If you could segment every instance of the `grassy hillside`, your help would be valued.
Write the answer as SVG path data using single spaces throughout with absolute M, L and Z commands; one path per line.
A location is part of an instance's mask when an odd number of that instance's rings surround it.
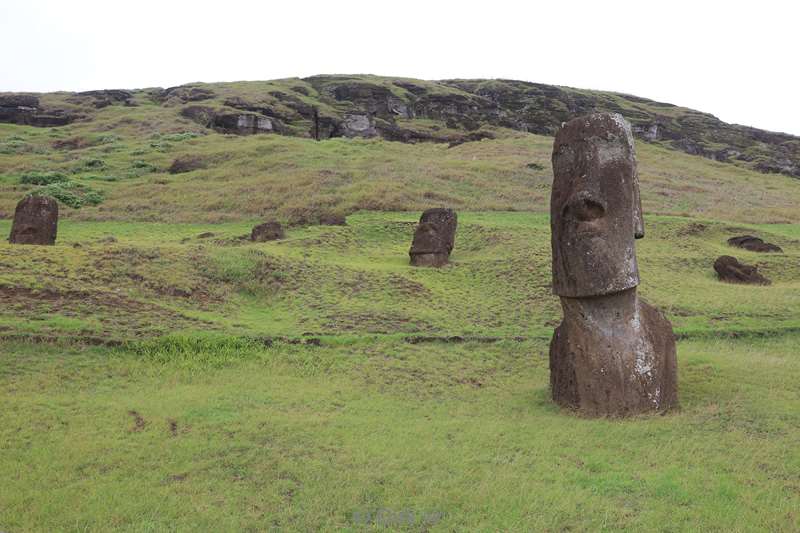
M 550 290 L 549 210 L 552 138 L 496 123 L 471 130 L 449 118 L 375 119 L 375 125 L 456 142 L 393 142 L 380 138 L 308 139 L 308 123 L 286 119 L 307 103 L 322 117 L 341 117 L 382 93 L 392 105 L 422 89 L 427 103 L 515 88 L 505 82 L 350 79 L 345 98 L 330 104 L 341 78 L 194 85 L 214 92 L 200 104 L 224 111 L 232 97 L 259 102 L 282 120 L 283 134 L 233 135 L 182 116 L 192 89 L 133 92 L 131 102 L 89 105 L 102 96 L 42 95 L 43 105 L 68 108 L 89 118 L 54 128 L 0 123 L 0 236 L 9 234 L 14 206 L 25 193 L 43 190 L 60 198 L 61 219 L 56 246 L 0 245 L 0 403 L 0 531 L 257 531 L 468 530 L 795 531 L 800 529 L 800 358 L 800 180 L 785 175 L 757 173 L 753 161 L 721 162 L 671 149 L 668 142 L 637 142 L 647 238 L 637 242 L 642 296 L 665 312 L 677 333 L 681 408 L 664 416 L 617 420 L 585 420 L 559 409 L 549 401 L 547 347 L 562 312 Z M 407 255 L 420 209 L 442 205 L 457 208 L 459 224 L 451 264 L 441 269 L 410 268 Z M 768 287 L 719 283 L 711 265 L 720 254 L 735 255 L 773 280 Z M 664 106 L 617 95 L 570 92 L 561 112 L 595 97 L 633 112 Z M 289 225 L 285 240 L 258 244 L 244 238 L 255 224 L 271 217 Z M 751 233 L 783 247 L 784 253 L 761 254 L 728 247 L 728 237 Z M 330 212 L 348 215 L 345 227 L 317 224 Z M 665 107 L 662 113 L 685 125 L 682 109 Z M 525 92 L 525 113 L 535 112 L 535 93 Z M 272 94 L 293 91 L 299 102 Z
M 346 227 L 315 226 L 290 230 L 286 240 L 259 244 L 237 239 L 249 230 L 251 223 L 201 224 L 168 224 L 72 221 L 61 223 L 59 244 L 54 247 L 28 247 L 0 244 L 0 260 L 5 272 L 0 292 L 5 304 L 0 310 L 0 327 L 10 334 L 65 335 L 125 340 L 181 332 L 213 331 L 242 336 L 334 337 L 371 335 L 402 336 L 419 335 L 548 338 L 561 313 L 557 299 L 550 292 L 549 222 L 546 215 L 522 213 L 462 213 L 451 266 L 441 269 L 419 269 L 408 266 L 408 253 L 417 213 L 366 213 L 350 216 Z M 776 331 L 800 328 L 800 242 L 794 224 L 774 232 L 759 226 L 650 215 L 646 220 L 648 236 L 638 246 L 643 295 L 666 312 L 679 333 L 689 335 L 718 332 Z M 711 268 L 715 258 L 729 253 L 757 266 L 774 283 L 767 287 L 745 287 L 720 283 Z M 726 239 L 741 233 L 756 233 L 783 247 L 785 254 L 758 254 L 728 247 Z M 0 232 L 8 232 L 8 222 L 1 222 Z
M 96 122 L 48 130 L 0 124 L 0 139 L 15 147 L 13 153 L 0 152 L 0 213 L 9 218 L 18 199 L 38 186 L 19 183 L 24 175 L 58 172 L 75 185 L 102 193 L 104 200 L 98 206 L 86 205 L 77 213 L 65 206 L 62 216 L 87 220 L 110 220 L 180 222 L 226 222 L 276 216 L 286 222 L 313 222 L 320 212 L 336 211 L 348 214 L 359 210 L 417 210 L 436 205 L 449 205 L 461 210 L 529 210 L 546 213 L 552 176 L 550 165 L 552 138 L 497 129 L 497 139 L 466 143 L 452 148 L 434 143 L 408 144 L 381 140 L 333 139 L 322 142 L 276 135 L 233 136 L 199 131 L 200 127 L 175 117 L 166 122 L 161 108 L 141 106 L 132 111 L 118 107 L 105 108 Z M 644 206 L 647 212 L 747 222 L 800 222 L 800 188 L 796 179 L 780 175 L 764 175 L 745 169 L 641 142 L 637 144 Z M 167 168 L 180 157 L 196 158 L 201 169 L 171 175 Z M 53 148 L 53 143 L 78 139 L 87 146 L 75 149 Z

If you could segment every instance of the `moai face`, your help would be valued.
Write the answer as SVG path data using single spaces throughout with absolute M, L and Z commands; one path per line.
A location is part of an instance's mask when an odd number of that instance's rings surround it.
M 585 297 L 606 295 L 634 287 L 640 283 L 633 239 L 643 237 L 644 233 L 633 140 L 630 127 L 619 114 L 598 113 L 575 119 L 565 124 L 556 135 L 552 158 L 554 177 L 551 200 L 551 240 L 553 259 L 553 292 L 562 297 Z
M 13 244 L 54 245 L 57 235 L 58 213 L 58 204 L 56 200 L 48 196 L 29 195 L 22 199 L 17 205 L 10 235 L 9 242 Z

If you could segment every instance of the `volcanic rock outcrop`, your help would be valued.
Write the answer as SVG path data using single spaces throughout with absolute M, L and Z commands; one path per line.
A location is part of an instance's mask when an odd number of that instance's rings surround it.
M 741 236 L 733 237 L 727 240 L 729 245 L 756 252 L 762 252 L 767 253 L 771 252 L 782 253 L 783 251 L 779 246 L 763 241 L 763 239 L 750 235 L 745 235 Z
M 677 404 L 677 375 L 675 342 L 670 322 L 657 310 L 637 297 L 639 278 L 634 239 L 644 236 L 636 163 L 631 129 L 619 114 L 601 113 L 577 118 L 565 124 L 556 135 L 552 157 L 554 178 L 551 201 L 551 239 L 553 259 L 553 292 L 560 297 L 564 318 L 554 334 L 550 347 L 550 380 L 554 402 L 588 416 L 623 416 L 665 410 Z
M 429 266 L 438 267 L 447 264 L 454 245 L 457 222 L 457 216 L 454 210 L 445 208 L 432 208 L 423 212 L 415 232 L 411 248 L 409 252 L 411 266 Z
M 284 230 L 280 223 L 276 221 L 267 221 L 252 228 L 251 235 L 251 241 L 258 242 L 263 242 L 280 239 L 284 238 Z
M 58 213 L 58 204 L 56 200 L 47 196 L 28 195 L 17 204 L 9 240 L 13 244 L 54 245 L 57 235 Z
M 737 258 L 730 256 L 720 256 L 714 263 L 713 267 L 721 281 L 732 283 L 768 285 L 772 282 L 758 272 L 757 267 L 740 263 Z
M 221 133 L 231 133 L 244 135 L 262 133 L 281 133 L 284 128 L 280 121 L 274 118 L 248 112 L 226 112 L 206 106 L 198 105 L 190 105 L 181 110 L 181 115 L 207 127 L 212 128 Z
M 0 123 L 8 123 L 41 127 L 60 126 L 68 124 L 81 117 L 71 110 L 46 108 L 41 107 L 39 97 L 33 94 L 0 94 Z

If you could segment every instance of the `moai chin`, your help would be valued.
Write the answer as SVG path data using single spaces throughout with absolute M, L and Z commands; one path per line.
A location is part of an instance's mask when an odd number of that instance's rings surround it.
M 550 379 L 554 402 L 589 416 L 621 416 L 665 410 L 677 404 L 677 377 L 675 344 L 671 324 L 658 310 L 637 297 L 639 275 L 635 251 L 635 239 L 644 237 L 644 230 L 633 141 L 630 127 L 619 114 L 598 113 L 574 119 L 564 125 L 556 134 L 552 158 L 554 178 L 551 200 L 551 229 L 553 292 L 561 298 L 564 320 L 555 331 L 550 347 Z

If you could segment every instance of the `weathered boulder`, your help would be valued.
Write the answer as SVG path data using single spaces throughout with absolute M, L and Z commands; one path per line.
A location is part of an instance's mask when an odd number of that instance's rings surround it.
M 214 120 L 213 125 L 216 130 L 224 132 L 242 134 L 273 133 L 281 132 L 282 127 L 278 120 L 273 118 L 250 113 L 224 113 L 222 114 L 217 114 Z
M 38 96 L 27 94 L 17 94 L 13 93 L 11 94 L 0 94 L 0 107 L 13 108 L 20 107 L 35 108 L 39 108 L 39 100 Z
M 731 246 L 737 247 L 751 251 L 767 253 L 772 252 L 782 253 L 783 251 L 779 246 L 763 241 L 763 239 L 750 235 L 731 237 L 727 242 Z
M 223 105 L 236 109 L 250 112 L 287 121 L 299 120 L 305 117 L 310 119 L 313 107 L 300 101 L 296 102 L 293 99 L 288 102 L 284 102 L 289 107 L 299 107 L 303 112 L 298 112 L 293 109 L 288 113 L 280 109 L 276 106 L 260 101 L 253 101 L 237 96 L 226 98 Z M 291 96 L 278 93 L 287 98 L 292 98 Z
M 40 102 L 38 96 L 26 94 L 0 94 L 0 123 L 9 123 L 41 127 L 62 126 L 70 123 L 82 117 L 72 110 L 44 108 L 40 107 Z
M 175 86 L 153 93 L 153 97 L 158 101 L 165 102 L 192 102 L 213 99 L 216 95 L 214 91 L 205 87 L 181 86 Z
M 54 245 L 57 235 L 58 213 L 58 204 L 56 200 L 48 196 L 28 195 L 17 204 L 9 238 L 9 242 L 13 244 Z
M 97 109 L 119 104 L 129 106 L 135 105 L 133 100 L 134 96 L 132 92 L 127 90 L 111 89 L 99 90 L 85 91 L 76 93 L 76 97 L 69 100 L 78 102 L 82 99 L 89 99 L 92 105 Z
M 637 293 L 639 279 L 634 240 L 644 236 L 632 131 L 619 114 L 594 114 L 568 121 L 557 134 L 552 155 L 554 178 L 551 200 L 551 230 L 553 291 L 560 297 L 564 318 L 554 334 L 550 347 L 550 379 L 553 401 L 587 416 L 621 416 L 666 410 L 677 404 L 677 370 L 675 341 L 670 323 L 658 310 L 639 299 Z
M 227 112 L 206 106 L 196 105 L 185 106 L 180 112 L 181 115 L 202 125 L 223 133 L 230 133 L 242 135 L 264 133 L 280 133 L 284 132 L 284 126 L 278 119 L 254 113 L 232 112 Z
M 757 267 L 740 263 L 735 257 L 729 256 L 721 256 L 714 262 L 713 267 L 718 276 L 721 281 L 732 283 L 751 284 L 767 285 L 772 282 L 759 273 Z
M 180 110 L 180 115 L 206 127 L 212 127 L 217 113 L 215 109 L 211 107 L 200 105 L 189 105 Z
M 316 140 L 322 140 L 342 136 L 341 129 L 341 121 L 333 117 L 320 114 L 317 108 L 313 108 L 311 117 L 312 125 L 308 135 Z
M 196 155 L 183 155 L 174 160 L 168 169 L 169 174 L 174 174 L 183 173 L 205 168 L 206 164 L 204 159 Z
M 375 126 L 373 118 L 366 114 L 350 113 L 345 115 L 340 125 L 341 134 L 346 137 L 374 137 L 379 134 Z
M 429 266 L 438 267 L 447 264 L 454 245 L 455 235 L 457 227 L 457 216 L 454 210 L 445 208 L 435 208 L 424 211 L 417 226 L 409 253 L 411 266 Z
M 267 221 L 252 228 L 250 239 L 255 242 L 263 242 L 281 239 L 284 238 L 284 231 L 282 225 L 276 221 Z

